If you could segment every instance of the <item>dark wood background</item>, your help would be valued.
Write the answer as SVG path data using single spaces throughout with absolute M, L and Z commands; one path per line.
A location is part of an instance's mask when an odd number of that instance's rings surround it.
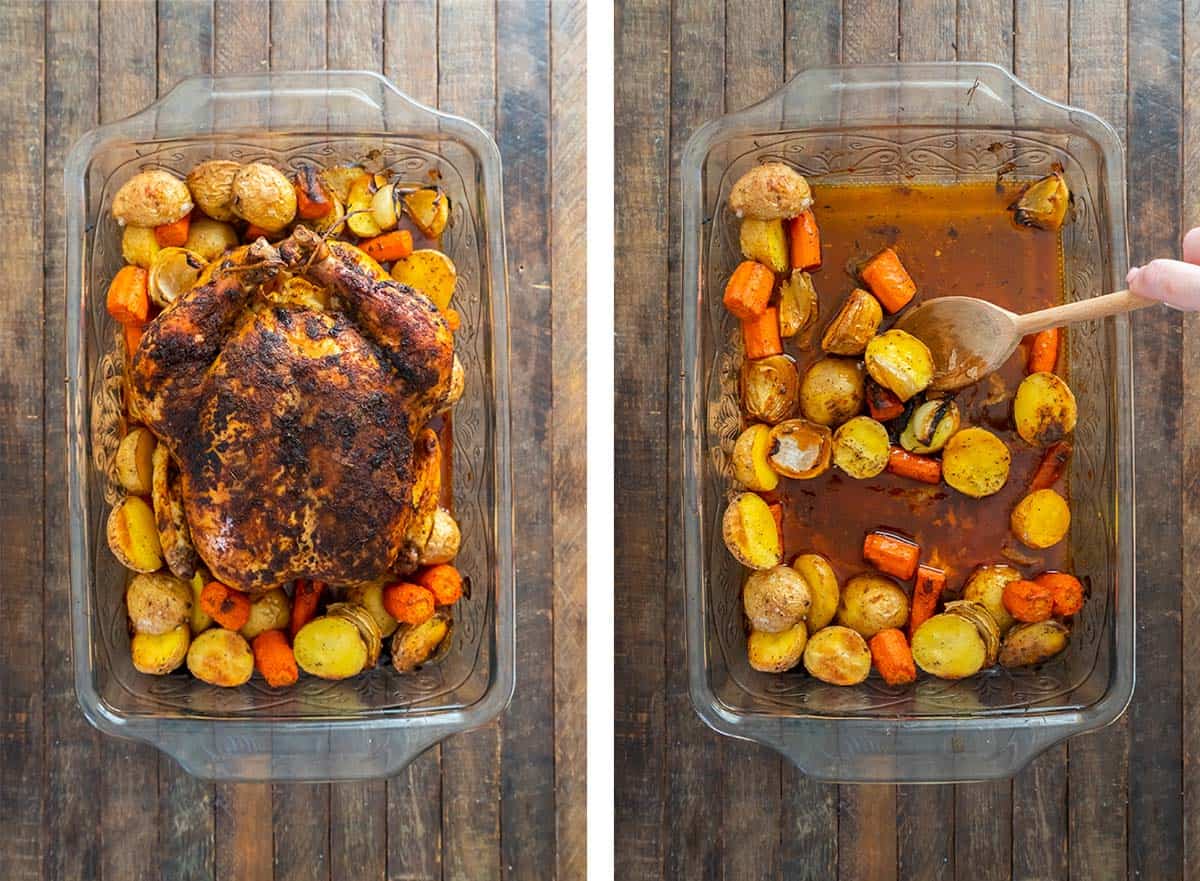
M 581 879 L 584 874 L 584 336 L 584 0 L 441 2 L 206 0 L 199 2 L 54 1 L 0 4 L 0 218 L 8 255 L 0 300 L 0 785 L 0 878 L 15 879 L 289 879 L 462 879 Z M 517 458 L 518 687 L 504 721 L 444 742 L 390 780 L 338 785 L 206 785 L 151 748 L 100 736 L 79 714 L 71 683 L 64 436 L 64 210 L 61 179 L 64 153 L 86 129 L 137 111 L 186 75 L 329 67 L 380 70 L 417 98 L 471 118 L 494 134 L 504 158 L 513 354 L 514 454 Z
M 1132 707 L 1114 727 L 1058 745 L 1010 782 L 944 787 L 838 786 L 811 783 L 774 752 L 710 733 L 693 713 L 687 693 L 682 628 L 681 544 L 675 475 L 681 472 L 677 326 L 680 312 L 678 160 L 687 137 L 702 121 L 757 101 L 805 66 L 896 60 L 985 60 L 1003 64 L 1046 95 L 1096 111 L 1121 132 L 1128 150 L 1129 231 L 1133 264 L 1178 252 L 1180 233 L 1200 220 L 1200 2 L 1099 0 L 773 0 L 618 0 L 616 21 L 617 343 L 617 687 L 616 721 L 618 877 L 747 881 L 763 879 L 1040 879 L 1200 879 L 1200 777 L 1200 588 L 1200 494 L 1200 352 L 1197 319 L 1161 309 L 1133 317 L 1138 421 L 1138 684 Z

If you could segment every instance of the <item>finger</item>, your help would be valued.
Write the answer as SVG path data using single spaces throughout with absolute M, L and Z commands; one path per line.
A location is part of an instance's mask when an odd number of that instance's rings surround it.
M 1156 259 L 1130 274 L 1129 289 L 1135 295 L 1158 300 L 1187 311 L 1200 311 L 1200 266 L 1175 260 Z
M 1187 262 L 1193 264 L 1200 264 L 1200 226 L 1190 230 L 1184 237 L 1182 247 L 1182 259 Z

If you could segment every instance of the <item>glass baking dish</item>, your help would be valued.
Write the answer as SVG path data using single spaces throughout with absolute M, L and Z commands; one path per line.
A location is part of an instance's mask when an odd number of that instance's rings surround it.
M 73 147 L 64 170 L 68 204 L 67 397 L 72 615 L 75 685 L 80 706 L 91 723 L 106 733 L 152 743 L 198 777 L 234 780 L 327 780 L 376 777 L 393 774 L 445 736 L 480 726 L 503 712 L 514 687 L 514 599 L 506 265 L 499 149 L 474 123 L 424 107 L 398 91 L 387 79 L 369 72 L 307 72 L 184 80 L 163 98 L 132 117 L 91 131 Z M 466 371 L 466 394 L 454 410 L 453 493 L 464 542 L 458 563 L 471 580 L 470 594 L 457 605 L 451 646 L 442 660 L 406 677 L 381 667 L 350 680 L 332 682 L 304 676 L 296 687 L 276 691 L 257 678 L 239 689 L 219 689 L 180 673 L 159 678 L 133 670 L 122 598 L 126 574 L 107 549 L 104 531 L 108 507 L 121 496 L 109 469 L 122 432 L 120 332 L 103 305 L 108 282 L 122 264 L 119 229 L 108 210 L 116 188 L 139 170 L 164 167 L 181 175 L 209 157 L 269 161 L 282 168 L 355 161 L 395 170 L 408 180 L 436 177 L 451 197 L 452 215 L 441 244 L 460 272 L 455 304 L 464 319 L 455 345 Z
M 838 689 L 796 672 L 780 675 L 759 674 L 748 666 L 739 596 L 743 571 L 722 545 L 720 517 L 734 483 L 728 457 L 741 424 L 736 382 L 742 357 L 737 323 L 721 305 L 724 283 L 740 259 L 736 219 L 726 205 L 730 186 L 745 170 L 766 159 L 786 161 L 806 175 L 818 190 L 824 184 L 921 182 L 936 183 L 1038 177 L 1059 161 L 1075 195 L 1074 218 L 1063 234 L 1066 298 L 1076 300 L 1123 288 L 1127 266 L 1123 153 L 1117 133 L 1094 115 L 1044 99 L 998 66 L 970 62 L 822 68 L 803 72 L 766 100 L 746 110 L 708 122 L 691 137 L 682 156 L 683 252 L 682 399 L 685 431 L 682 491 L 689 687 L 696 710 L 706 723 L 721 733 L 770 745 L 816 779 L 846 782 L 948 782 L 1008 777 L 1056 741 L 1112 723 L 1128 705 L 1134 686 L 1134 468 L 1129 324 L 1124 316 L 1069 328 L 1069 379 L 1080 407 L 1070 478 L 1074 514 L 1070 538 L 1075 570 L 1090 583 L 1092 592 L 1064 654 L 1038 667 L 1012 671 L 995 670 L 957 683 L 922 677 L 916 686 L 889 688 L 874 674 L 860 687 Z

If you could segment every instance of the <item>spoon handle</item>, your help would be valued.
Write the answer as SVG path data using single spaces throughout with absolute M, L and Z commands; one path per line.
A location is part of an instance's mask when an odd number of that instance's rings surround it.
M 1159 301 L 1133 295 L 1127 289 L 1118 292 L 1082 300 L 1018 316 L 1016 320 L 1018 335 L 1022 336 L 1077 322 L 1130 312 L 1153 305 Z

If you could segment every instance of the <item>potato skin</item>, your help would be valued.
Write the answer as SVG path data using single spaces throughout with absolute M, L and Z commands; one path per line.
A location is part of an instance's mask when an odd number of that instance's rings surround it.
M 875 335 L 883 318 L 882 308 L 877 299 L 867 291 L 857 288 L 850 293 L 839 312 L 829 324 L 822 338 L 821 347 L 827 353 L 848 356 L 858 356 L 864 353 L 869 342 Z
M 381 638 L 386 638 L 392 635 L 397 629 L 399 622 L 389 614 L 383 605 L 382 596 L 384 582 L 379 581 L 351 588 L 347 592 L 347 600 L 364 608 L 373 616 L 379 629 Z
M 142 227 L 154 227 L 177 221 L 192 210 L 193 204 L 191 194 L 183 181 L 166 171 L 156 169 L 140 172 L 122 185 L 113 198 L 112 214 L 121 226 L 130 225 Z
M 813 553 L 801 555 L 794 560 L 792 565 L 804 578 L 809 587 L 811 598 L 811 603 L 806 621 L 810 635 L 828 625 L 834 619 L 840 600 L 840 586 L 835 572 L 826 558 L 818 554 Z
M 902 401 L 906 401 L 929 386 L 933 379 L 934 365 L 930 349 L 920 340 L 900 329 L 892 329 L 868 341 L 865 351 L 865 363 L 867 371 L 878 384 L 890 390 Z
M 1002 644 L 999 656 L 999 663 L 1006 668 L 1013 668 L 1037 664 L 1045 661 L 1061 652 L 1068 645 L 1069 629 L 1060 622 L 1053 620 L 1014 626 L 1008 633 Z
M 190 645 L 190 630 L 186 623 L 161 634 L 135 633 L 131 639 L 131 658 L 133 665 L 139 672 L 150 675 L 165 675 L 179 668 L 187 657 Z
M 753 629 L 767 633 L 777 633 L 790 628 L 803 621 L 811 606 L 811 594 L 808 584 L 800 572 L 786 565 L 779 565 L 769 570 L 753 572 L 747 579 L 743 587 L 743 607 Z
M 730 553 L 741 563 L 751 569 L 767 570 L 779 565 L 782 558 L 781 538 L 773 516 L 766 502 L 754 493 L 741 493 L 732 499 L 724 511 L 722 527 L 723 538 Z
M 1075 398 L 1067 384 L 1054 373 L 1040 372 L 1027 376 L 1019 385 L 1013 401 L 1013 416 L 1015 428 L 1022 439 L 1037 446 L 1045 446 L 1063 439 L 1073 431 L 1077 420 L 1077 406 Z
M 114 458 L 114 465 L 118 481 L 128 493 L 141 496 L 151 493 L 153 488 L 153 458 L 157 443 L 152 433 L 145 427 L 137 426 L 132 428 L 121 441 Z
M 122 234 L 122 255 L 126 262 L 144 268 L 148 270 L 160 249 L 153 228 L 127 225 Z
M 264 163 L 253 163 L 240 168 L 233 180 L 231 206 L 235 214 L 253 224 L 271 232 L 282 230 L 294 219 L 297 206 L 295 190 L 291 182 L 278 169 Z
M 239 632 L 249 642 L 264 631 L 287 628 L 290 618 L 290 604 L 286 593 L 280 588 L 275 588 L 259 596 L 252 601 L 249 619 Z
M 779 476 L 771 467 L 767 458 L 769 449 L 771 431 L 768 425 L 756 423 L 751 425 L 740 434 L 735 442 L 731 457 L 731 463 L 735 479 L 749 489 L 757 491 L 770 491 L 775 489 L 779 481 Z
M 196 217 L 190 223 L 186 242 L 183 247 L 187 250 L 197 254 L 210 263 L 218 258 L 228 249 L 238 246 L 239 239 L 235 230 L 231 225 L 205 217 Z
M 359 674 L 367 664 L 368 649 L 354 623 L 344 618 L 323 616 L 310 621 L 297 633 L 293 643 L 294 654 L 299 667 L 309 674 L 325 679 L 334 680 L 349 678 Z
M 849 359 L 828 357 L 815 362 L 805 374 L 800 386 L 800 400 L 801 410 L 805 418 L 812 422 L 831 427 L 835 427 L 861 412 L 865 399 L 865 384 L 861 363 Z
M 954 615 L 940 614 L 930 618 L 917 629 L 912 638 L 912 649 L 915 663 L 924 671 L 942 679 L 962 679 L 973 675 L 982 669 L 986 656 L 986 645 L 976 626 L 965 618 Z
M 393 666 L 398 672 L 405 673 L 412 672 L 432 658 L 444 642 L 449 639 L 453 628 L 452 618 L 446 609 L 438 609 L 431 618 L 419 625 L 404 624 L 399 627 L 392 638 L 391 651 Z
M 759 262 L 778 274 L 787 273 L 790 266 L 789 247 L 782 220 L 760 220 L 746 217 L 742 222 L 739 235 L 741 252 L 747 259 Z
M 1016 622 L 1003 603 L 1002 597 L 1004 588 L 1008 583 L 1022 579 L 1021 572 L 1006 564 L 989 564 L 977 567 L 970 575 L 963 589 L 963 598 L 978 602 L 985 606 L 996 621 L 1003 636 Z
M 756 670 L 768 673 L 782 673 L 795 667 L 801 661 L 808 639 L 808 631 L 805 623 L 801 622 L 776 634 L 755 630 L 750 633 L 747 643 L 748 659 L 751 667 Z
M 134 576 L 126 590 L 126 609 L 135 632 L 151 635 L 165 634 L 188 622 L 190 618 L 193 598 L 191 587 L 185 582 L 167 573 L 141 573 Z
M 204 214 L 216 221 L 227 222 L 234 220 L 236 216 L 232 208 L 233 182 L 242 166 L 237 162 L 226 160 L 210 160 L 196 165 L 187 176 L 186 184 L 194 200 Z
M 434 512 L 431 532 L 425 544 L 419 553 L 418 560 L 419 565 L 431 565 L 451 562 L 458 555 L 461 544 L 461 534 L 458 524 L 448 510 L 440 507 Z
M 153 511 L 144 500 L 136 496 L 128 496 L 110 510 L 106 529 L 108 544 L 115 557 L 126 567 L 136 572 L 155 572 L 163 566 L 162 552 Z
M 882 630 L 892 628 L 902 628 L 908 619 L 909 603 L 907 594 L 896 582 L 885 576 L 871 573 L 856 576 L 848 581 L 842 590 L 837 613 L 838 623 L 855 631 L 868 640 Z
M 1070 522 L 1070 509 L 1065 499 L 1052 489 L 1043 489 L 1029 494 L 1021 500 L 1011 514 L 1011 527 L 1013 532 L 1023 543 L 1032 548 L 1042 549 L 1050 547 L 1063 540 L 1069 532 Z
M 809 673 L 819 680 L 833 685 L 850 686 L 863 682 L 869 674 L 871 665 L 870 650 L 864 638 L 854 630 L 847 627 L 834 625 L 826 627 L 811 635 L 803 654 L 804 664 Z
M 235 687 L 245 684 L 251 677 L 254 668 L 253 655 L 249 644 L 239 633 L 222 628 L 215 628 L 204 631 L 196 636 L 187 652 L 187 663 L 189 671 L 197 678 L 207 683 L 222 687 Z
M 943 477 L 946 483 L 963 494 L 976 498 L 981 498 L 998 492 L 1007 482 L 1011 460 L 1011 455 L 1003 441 L 983 428 L 971 427 L 959 431 L 950 438 L 943 452 Z
M 739 217 L 768 220 L 796 217 L 812 205 L 811 189 L 806 179 L 791 167 L 782 163 L 766 163 L 755 167 L 744 173 L 732 187 L 729 198 L 729 206 Z

